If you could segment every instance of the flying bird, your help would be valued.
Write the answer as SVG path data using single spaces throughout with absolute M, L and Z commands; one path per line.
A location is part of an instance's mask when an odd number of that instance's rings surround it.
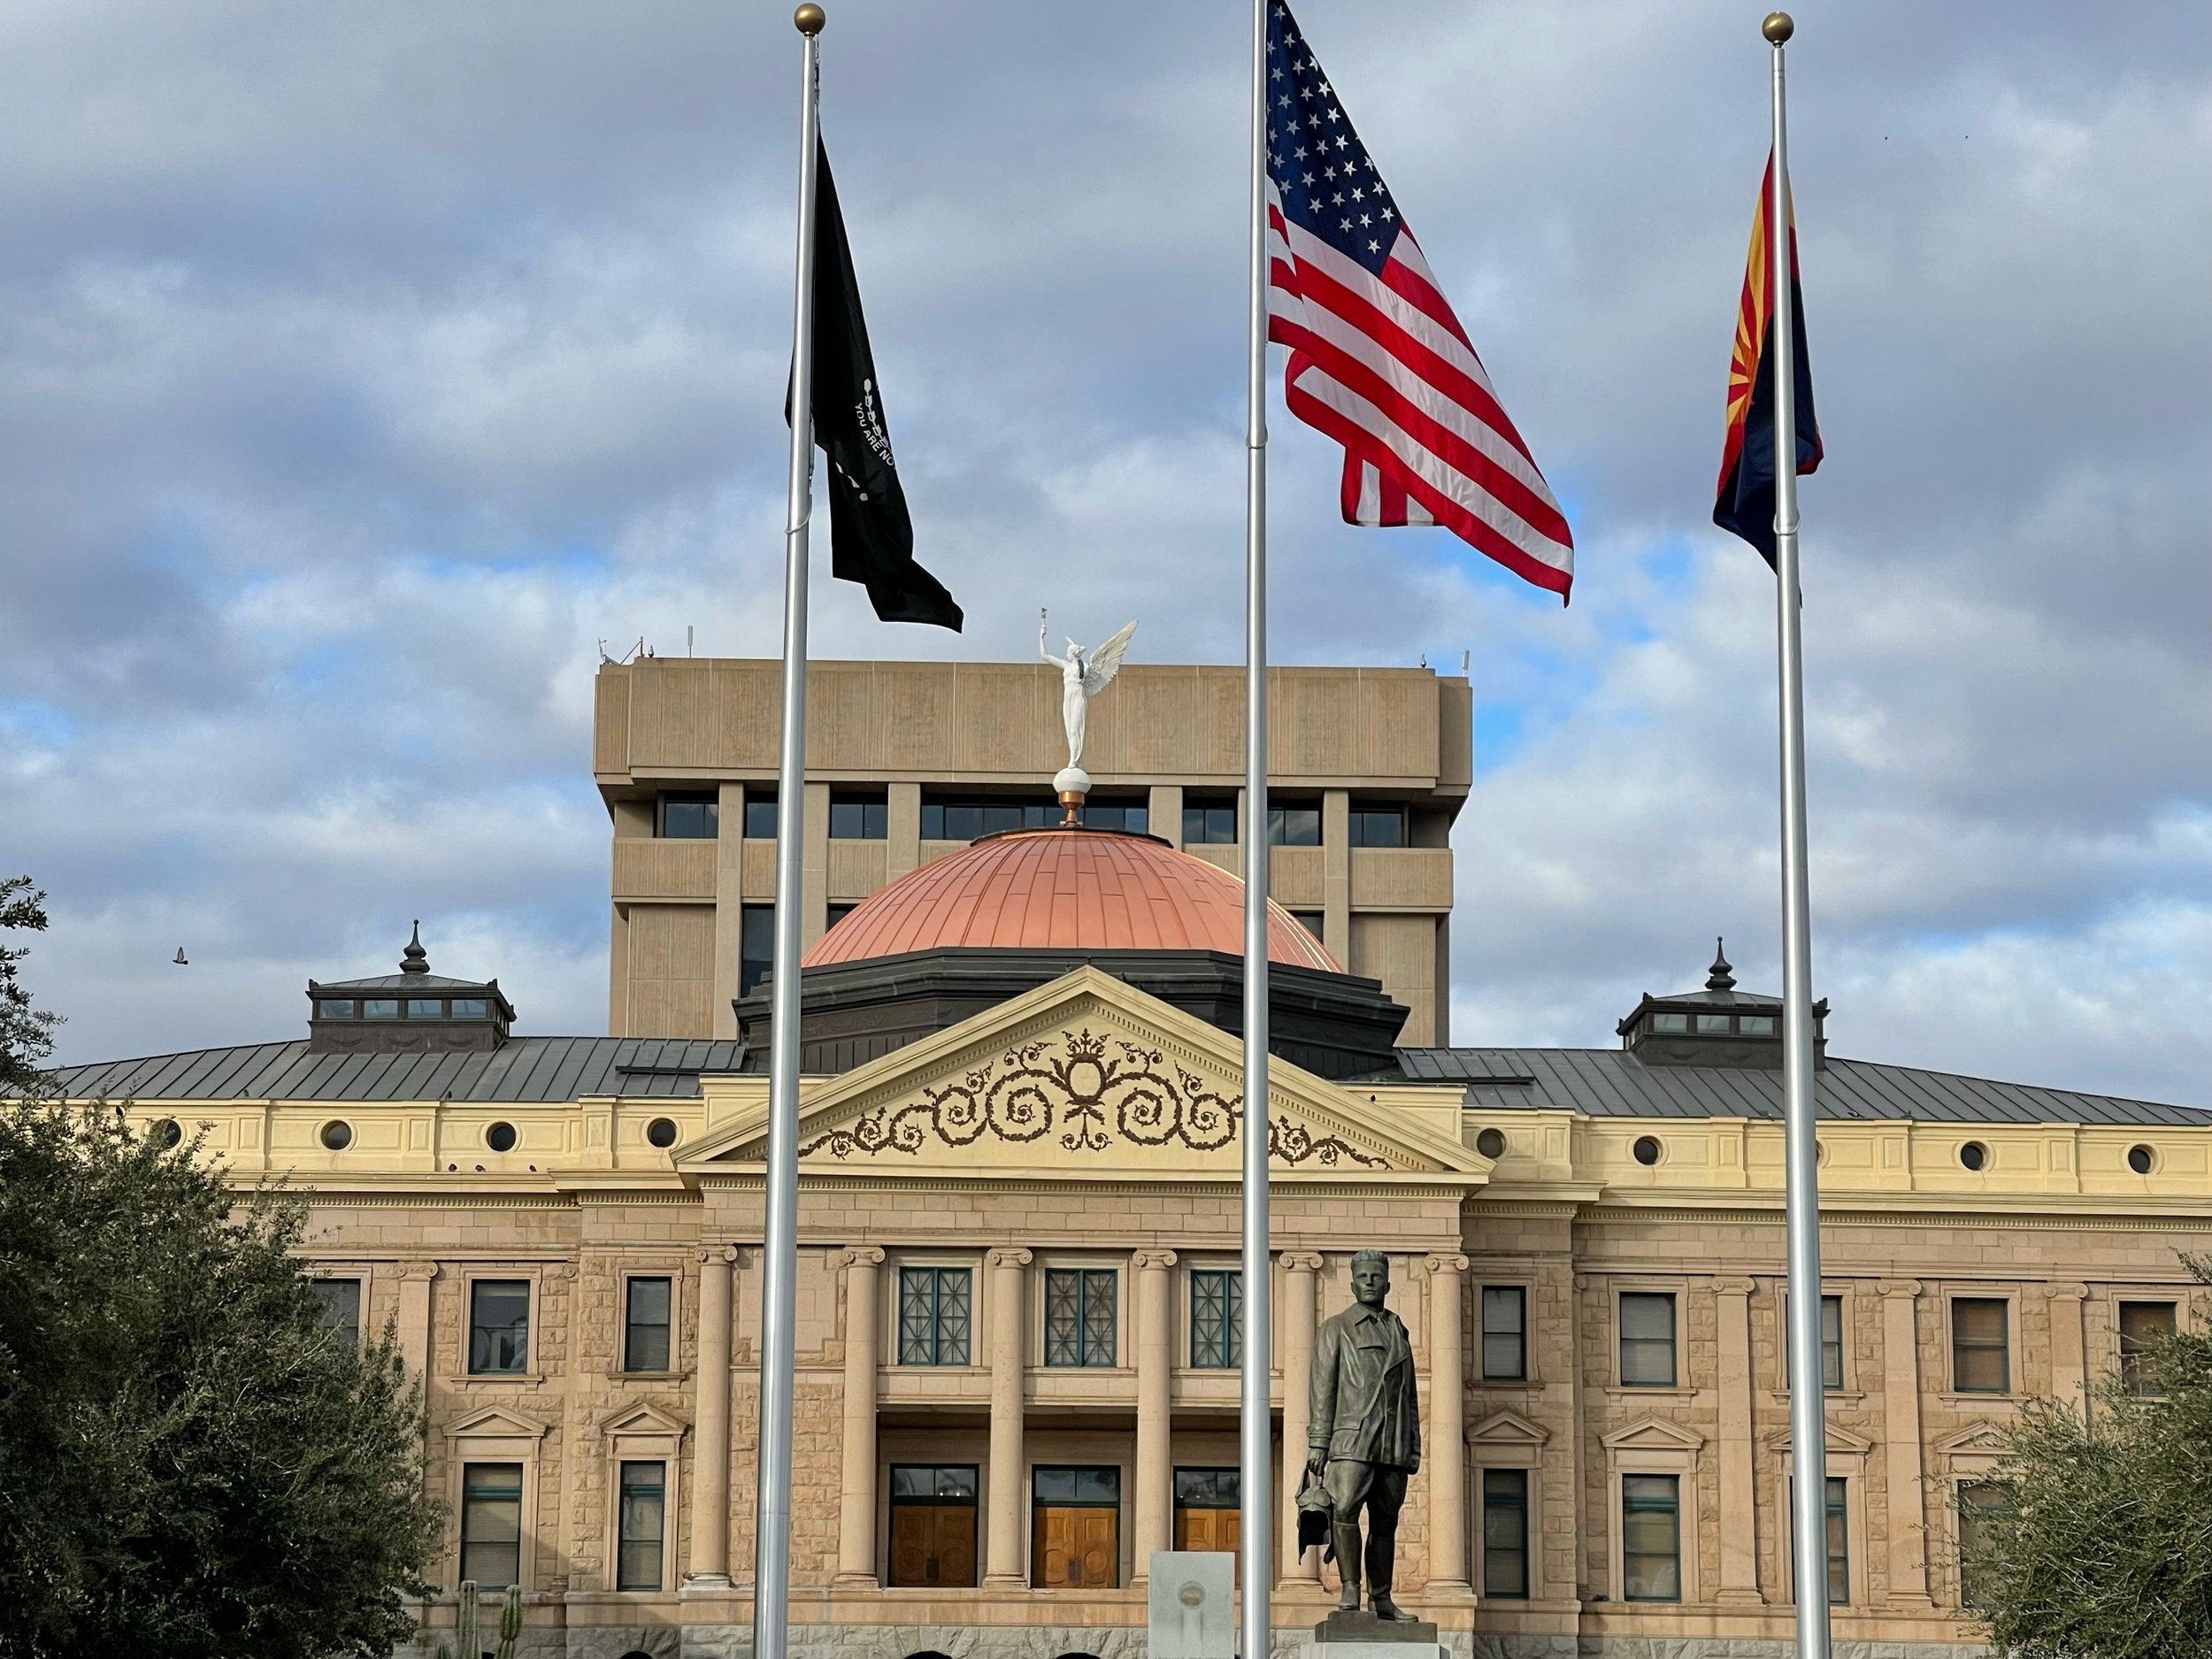
M 178 949 L 173 959 L 173 964 L 178 965 L 188 965 L 188 961 L 184 949 L 180 946 Z

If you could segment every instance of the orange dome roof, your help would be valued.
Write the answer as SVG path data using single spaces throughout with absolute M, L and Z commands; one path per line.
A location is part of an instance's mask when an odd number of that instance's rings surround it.
M 834 926 L 802 959 L 805 967 L 942 948 L 995 948 L 1204 950 L 1242 956 L 1244 886 L 1236 877 L 1150 836 L 1109 831 L 1055 827 L 1001 833 L 913 871 L 884 887 Z M 1269 960 L 1333 972 L 1342 971 L 1304 926 L 1271 900 Z

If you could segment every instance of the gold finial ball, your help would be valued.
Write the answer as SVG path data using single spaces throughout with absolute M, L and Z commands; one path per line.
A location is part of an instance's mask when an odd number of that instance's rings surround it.
M 803 35 L 810 36 L 818 35 L 826 25 L 826 13 L 819 4 L 809 3 L 799 5 L 794 12 L 794 26 Z
M 1787 12 L 1776 12 L 1769 14 L 1763 20 L 1761 33 L 1771 45 L 1781 46 L 1791 39 L 1794 29 L 1793 20 Z

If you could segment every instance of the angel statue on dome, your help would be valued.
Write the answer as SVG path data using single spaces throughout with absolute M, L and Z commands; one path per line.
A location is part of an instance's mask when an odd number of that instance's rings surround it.
M 1046 649 L 1048 634 L 1043 614 L 1041 611 L 1040 652 L 1043 661 L 1060 666 L 1064 677 L 1063 715 L 1069 751 L 1067 772 L 1078 773 L 1086 735 L 1087 702 L 1105 687 L 1118 673 L 1124 654 L 1138 624 L 1133 620 L 1089 653 L 1070 638 L 1065 657 L 1055 656 Z

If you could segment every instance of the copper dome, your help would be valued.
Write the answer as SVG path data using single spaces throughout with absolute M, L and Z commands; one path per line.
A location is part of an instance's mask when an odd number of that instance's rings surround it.
M 1242 956 L 1244 887 L 1239 879 L 1156 838 L 1127 833 L 1056 826 L 1001 833 L 922 866 L 887 884 L 831 928 L 802 959 L 804 968 L 942 948 L 1200 950 Z M 1270 901 L 1269 960 L 1335 973 L 1343 970 L 1290 911 Z

